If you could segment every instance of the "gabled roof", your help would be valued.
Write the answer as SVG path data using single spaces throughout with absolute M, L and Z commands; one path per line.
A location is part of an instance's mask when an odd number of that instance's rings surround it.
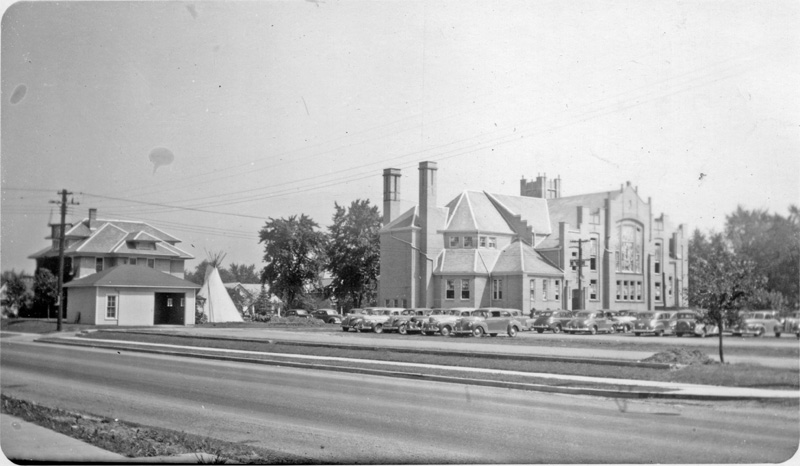
M 64 285 L 69 288 L 90 287 L 146 288 L 183 288 L 200 289 L 201 286 L 189 281 L 145 266 L 119 265 L 85 277 L 74 280 Z
M 418 216 L 417 212 L 418 208 L 415 206 L 403 213 L 386 225 L 382 227 L 382 231 L 401 229 L 412 227 L 419 227 Z
M 509 274 L 518 273 L 536 274 L 543 275 L 563 275 L 563 271 L 546 260 L 542 255 L 529 245 L 521 241 L 514 241 L 501 252 L 492 273 L 505 273 Z
M 444 232 L 476 231 L 511 234 L 515 233 L 484 192 L 464 191 L 446 205 L 448 211 Z

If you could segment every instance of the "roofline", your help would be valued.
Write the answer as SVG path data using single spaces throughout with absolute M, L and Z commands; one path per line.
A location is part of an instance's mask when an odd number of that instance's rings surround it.
M 168 285 L 164 286 L 160 285 L 158 286 L 136 285 L 114 284 L 78 284 L 70 286 L 70 282 L 64 285 L 65 287 L 80 288 L 93 288 L 91 287 L 100 288 L 147 288 L 158 289 L 162 288 L 179 289 L 200 289 L 203 287 L 201 285 L 189 286 L 176 286 Z
M 106 223 L 96 230 L 88 237 L 82 242 L 82 244 L 75 249 L 75 252 L 80 252 L 82 248 L 98 235 L 101 231 L 110 225 L 119 230 L 127 235 L 129 233 L 124 230 L 110 223 Z

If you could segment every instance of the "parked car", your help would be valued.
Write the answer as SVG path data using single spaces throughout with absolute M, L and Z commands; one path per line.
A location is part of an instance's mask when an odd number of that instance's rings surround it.
M 399 315 L 404 310 L 401 308 L 369 308 L 372 312 L 361 319 L 354 326 L 356 331 L 372 331 L 376 333 L 382 333 L 385 324 L 391 316 Z
M 733 326 L 731 330 L 733 336 L 753 335 L 755 337 L 760 337 L 766 334 L 772 334 L 779 338 L 783 331 L 784 323 L 780 321 L 778 311 L 769 310 L 763 311 L 750 311 L 743 314 L 740 324 Z
M 651 333 L 657 336 L 662 336 L 673 333 L 677 322 L 676 316 L 678 312 L 672 311 L 642 311 L 637 313 L 637 318 L 634 322 L 634 334 L 638 336 Z
M 510 312 L 513 318 L 520 322 L 521 326 L 520 331 L 528 331 L 532 330 L 532 326 L 535 320 L 534 318 L 529 317 L 529 314 L 523 314 L 522 310 L 510 308 L 503 308 Z
M 614 333 L 615 331 L 613 319 L 607 316 L 604 311 L 580 311 L 565 325 L 565 332 L 572 334 L 581 332 L 595 334 L 599 332 L 606 333 Z
M 538 333 L 542 333 L 545 331 L 551 331 L 554 333 L 561 333 L 565 325 L 574 318 L 574 313 L 571 311 L 558 311 L 543 311 L 538 318 L 535 319 L 531 329 L 535 330 Z
M 432 310 L 428 308 L 411 308 L 409 309 L 405 309 L 398 315 L 390 316 L 389 320 L 384 324 L 383 331 L 386 332 L 396 331 L 399 333 L 404 335 L 408 333 L 408 323 L 412 318 L 425 316 L 426 314 L 431 312 Z
M 348 314 L 344 317 L 341 323 L 342 331 L 348 332 L 351 328 L 357 331 L 355 327 L 358 322 L 365 316 L 371 314 L 372 311 L 368 309 L 356 308 L 350 310 Z
M 637 317 L 637 313 L 635 311 L 627 310 L 622 310 L 618 311 L 609 311 L 615 314 L 613 318 L 616 332 L 626 333 L 630 333 L 633 329 L 634 323 Z
M 285 317 L 311 318 L 311 316 L 309 312 L 305 310 L 301 309 L 291 309 L 287 311 L 286 312 Z
M 494 337 L 501 333 L 505 333 L 510 337 L 515 337 L 522 327 L 522 323 L 513 314 L 512 309 L 494 308 L 480 308 L 471 312 L 469 316 L 463 317 L 456 322 L 454 329 L 454 334 L 471 334 L 476 337 L 481 337 L 487 334 Z
M 311 316 L 318 319 L 322 320 L 326 323 L 331 324 L 338 324 L 342 322 L 343 316 L 339 314 L 336 310 L 330 309 L 319 309 L 311 312 Z
M 423 315 L 413 316 L 407 321 L 404 331 L 407 333 L 414 333 L 419 332 L 421 333 L 424 323 L 428 321 L 430 317 L 435 317 L 449 314 L 451 310 L 437 308 L 429 311 L 425 311 Z
M 431 314 L 428 320 L 423 322 L 421 330 L 422 335 L 432 335 L 438 332 L 443 336 L 449 336 L 452 331 L 457 320 L 462 317 L 466 317 L 470 316 L 471 312 L 475 310 L 474 308 L 453 308 L 445 311 L 448 312 L 437 315 Z
M 782 333 L 789 334 L 795 334 L 798 339 L 800 339 L 800 311 L 794 311 L 787 316 L 784 320 L 784 324 Z
M 675 328 L 675 333 L 677 337 L 682 337 L 683 335 L 687 335 L 704 337 L 719 333 L 718 326 L 714 325 L 705 324 L 699 320 L 700 316 L 699 312 L 688 310 L 687 310 L 677 312 L 677 322 Z

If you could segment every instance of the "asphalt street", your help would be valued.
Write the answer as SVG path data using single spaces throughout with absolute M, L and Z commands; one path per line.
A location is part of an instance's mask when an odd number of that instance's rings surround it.
M 798 407 L 766 406 L 744 403 L 675 403 L 600 399 L 451 384 L 150 355 L 83 348 L 70 348 L 4 339 L 0 353 L 2 392 L 46 404 L 280 450 L 326 461 L 398 463 L 412 462 L 467 463 L 633 463 L 783 462 L 796 453 L 800 434 Z

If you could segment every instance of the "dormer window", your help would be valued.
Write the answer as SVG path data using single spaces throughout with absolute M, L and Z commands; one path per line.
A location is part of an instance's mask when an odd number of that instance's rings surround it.
M 103 258 L 101 257 L 97 257 L 96 260 L 96 272 L 101 272 L 103 269 Z
M 496 237 L 488 237 L 488 248 L 496 249 L 497 245 L 497 241 Z
M 460 238 L 456 236 L 451 236 L 450 239 L 450 248 L 459 248 Z
M 485 236 L 480 236 L 479 239 L 479 247 L 482 248 L 486 248 L 487 244 L 487 237 Z
M 473 248 L 473 237 L 469 236 L 465 236 L 467 237 L 464 237 L 463 246 L 465 248 Z

